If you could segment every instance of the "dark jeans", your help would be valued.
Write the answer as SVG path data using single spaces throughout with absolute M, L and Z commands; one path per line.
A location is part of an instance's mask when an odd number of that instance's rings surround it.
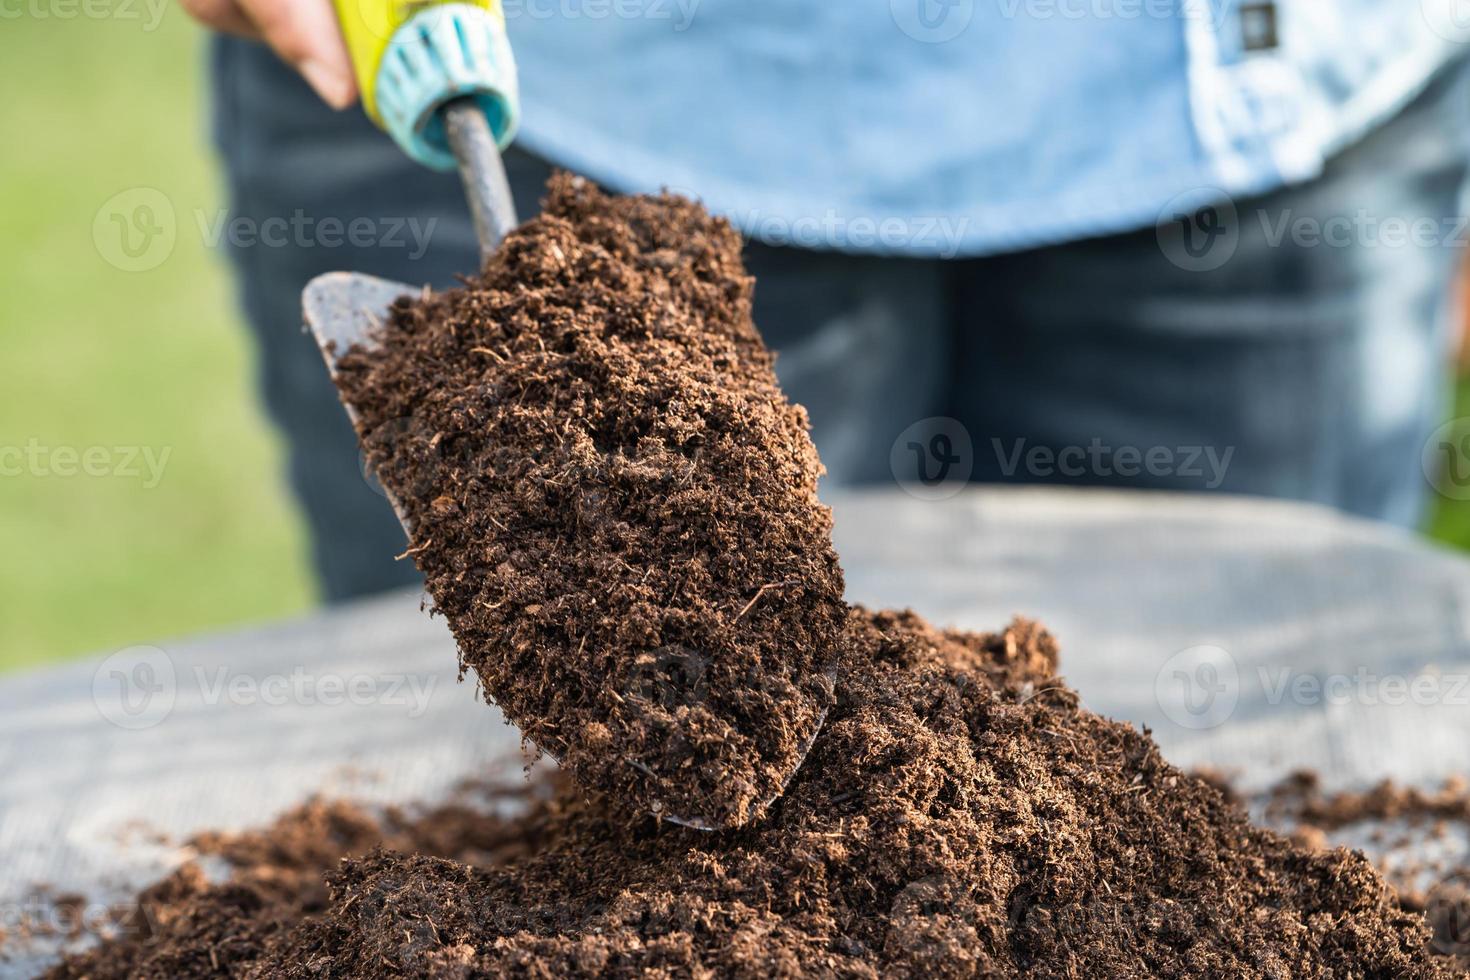
M 746 258 L 757 281 L 755 312 L 788 393 L 809 408 L 830 484 L 900 483 L 922 496 L 944 477 L 1238 492 L 1310 500 L 1409 526 L 1420 520 L 1428 494 L 1419 454 L 1447 404 L 1450 293 L 1465 171 L 1466 71 L 1456 67 L 1399 117 L 1339 155 L 1317 181 L 1206 214 L 1180 238 L 1154 229 L 1003 256 L 943 262 L 850 255 L 750 244 Z M 249 323 L 257 339 L 266 406 L 287 437 L 291 482 L 312 527 L 315 560 L 327 599 L 338 600 L 416 580 L 410 563 L 392 561 L 404 540 L 385 501 L 363 475 L 353 436 L 312 343 L 301 330 L 300 289 L 316 273 L 342 268 L 444 287 L 476 263 L 475 242 L 457 178 L 419 169 L 357 112 L 332 113 L 263 48 L 222 38 L 215 43 L 216 134 L 227 170 L 233 215 L 254 222 L 295 218 L 300 232 L 278 248 L 261 241 L 231 250 Z M 549 166 L 514 150 L 506 162 L 523 219 L 534 212 Z M 1407 244 L 1398 240 L 1405 221 L 1434 218 L 1434 233 Z

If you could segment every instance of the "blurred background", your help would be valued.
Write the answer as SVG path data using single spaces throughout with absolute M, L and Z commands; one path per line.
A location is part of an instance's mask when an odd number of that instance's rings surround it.
M 0 487 L 0 671 L 205 629 L 289 615 L 313 604 L 300 522 L 281 480 L 279 451 L 252 388 L 248 335 L 239 326 L 221 249 L 209 247 L 191 212 L 211 218 L 221 206 L 204 113 L 202 33 L 175 4 L 136 2 L 129 18 L 118 4 L 103 18 L 36 18 L 19 5 L 0 24 L 0 60 L 11 79 L 25 78 L 26 97 L 0 100 L 0 129 L 9 145 L 0 156 L 0 337 L 0 444 L 30 454 L 21 467 L 9 456 Z M 155 187 L 176 203 L 179 229 L 173 251 L 154 268 L 127 272 L 94 243 L 94 219 L 109 197 L 136 187 Z
M 302 525 L 282 482 L 280 447 L 265 421 L 251 381 L 251 352 L 237 316 L 220 246 L 211 244 L 223 212 L 204 110 L 202 33 L 176 6 L 156 0 L 108 6 L 104 16 L 89 16 L 80 0 L 75 8 L 49 3 L 44 17 L 20 3 L 0 10 L 0 59 L 12 79 L 25 79 L 25 98 L 0 99 L 0 130 L 10 144 L 0 158 L 0 337 L 0 443 L 12 464 L 0 478 L 0 671 L 199 631 L 289 616 L 314 604 Z M 157 248 L 118 254 L 118 228 L 97 235 L 115 194 L 159 190 L 177 209 L 177 236 L 163 260 Z M 1470 548 L 1470 503 L 1439 499 L 1426 533 L 1452 547 Z M 1470 390 L 1462 379 L 1455 416 L 1470 414 Z

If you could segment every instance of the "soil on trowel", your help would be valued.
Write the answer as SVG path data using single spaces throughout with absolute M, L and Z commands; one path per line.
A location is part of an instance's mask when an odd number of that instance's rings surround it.
M 1435 955 L 1424 916 L 1402 909 L 1384 879 L 1356 852 L 1305 847 L 1257 826 L 1213 784 L 1168 766 L 1147 734 L 1089 713 L 1057 675 L 1057 647 L 1040 627 L 1019 621 L 999 635 L 938 632 L 910 614 L 854 612 L 843 644 L 836 702 L 805 766 L 766 816 L 739 830 L 705 834 L 637 815 L 561 780 L 527 803 L 523 817 L 395 819 L 385 831 L 370 818 L 317 805 L 240 844 L 210 848 L 236 864 L 231 881 L 213 885 L 188 867 L 143 897 L 148 928 L 57 968 L 55 978 L 190 977 L 948 977 L 1445 977 L 1458 975 L 1451 960 Z
M 832 670 L 845 613 L 842 575 L 830 541 L 831 516 L 815 495 L 821 469 L 802 409 L 786 401 L 751 317 L 752 281 L 743 270 L 739 235 L 692 203 L 676 198 L 610 198 L 581 178 L 555 177 L 542 215 L 510 234 L 479 276 L 452 290 L 396 304 L 375 349 L 355 348 L 341 360 L 338 384 L 359 415 L 357 428 L 372 467 L 412 521 L 411 554 L 484 691 L 537 747 L 551 754 L 583 785 L 668 818 L 737 826 L 759 815 L 794 773 L 832 700 Z

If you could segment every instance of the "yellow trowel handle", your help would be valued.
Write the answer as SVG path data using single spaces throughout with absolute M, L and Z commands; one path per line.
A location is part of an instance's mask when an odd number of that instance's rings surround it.
M 450 150 L 441 111 L 449 101 L 470 97 L 479 105 L 501 150 L 511 142 L 519 117 L 517 74 L 507 35 L 501 0 L 455 0 L 448 2 L 413 0 L 333 0 L 358 81 L 365 110 L 413 158 L 437 170 L 452 170 L 456 162 Z

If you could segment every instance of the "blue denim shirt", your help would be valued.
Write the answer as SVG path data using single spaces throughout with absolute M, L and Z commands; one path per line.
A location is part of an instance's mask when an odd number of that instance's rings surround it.
M 1314 177 L 1332 154 L 1402 108 L 1467 41 L 1467 24 L 1455 21 L 1456 0 L 873 0 L 506 0 L 507 20 L 522 72 L 524 146 L 622 191 L 656 191 L 663 186 L 699 197 L 743 230 L 766 241 L 840 250 L 953 257 L 997 252 L 1150 226 L 1182 198 L 1253 195 Z

